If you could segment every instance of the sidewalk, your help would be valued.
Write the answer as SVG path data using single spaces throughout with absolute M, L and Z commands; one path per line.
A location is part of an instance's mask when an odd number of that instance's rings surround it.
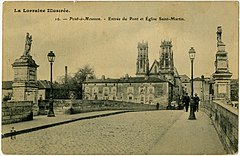
M 47 117 L 47 115 L 35 116 L 34 116 L 33 120 L 29 121 L 14 123 L 12 124 L 2 125 L 2 130 L 1 135 L 2 133 L 2 138 L 9 137 L 12 135 L 10 132 L 13 126 L 15 131 L 16 129 L 15 135 L 26 133 L 38 130 L 55 126 L 67 123 L 73 122 L 79 120 L 88 119 L 105 116 L 117 114 L 122 113 L 128 112 L 130 111 L 122 110 L 117 110 L 115 111 L 99 111 L 93 112 L 83 113 L 68 115 L 57 115 L 54 117 Z
M 191 154 L 198 155 L 206 154 L 221 155 L 226 154 L 223 146 L 220 141 L 216 131 L 209 117 L 205 113 L 200 111 L 195 113 L 197 120 L 188 120 L 189 112 L 184 112 L 180 117 L 166 133 L 158 141 L 148 154 L 154 155 L 155 154 L 174 155 L 178 154 L 191 155 Z

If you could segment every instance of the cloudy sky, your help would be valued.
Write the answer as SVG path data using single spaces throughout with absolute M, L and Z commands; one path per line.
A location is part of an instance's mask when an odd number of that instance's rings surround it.
M 47 59 L 47 55 L 50 50 L 54 51 L 56 55 L 53 72 L 55 81 L 60 76 L 64 75 L 64 67 L 68 65 L 68 73 L 74 73 L 79 68 L 87 64 L 93 67 L 97 76 L 106 75 L 106 77 L 121 77 L 127 73 L 133 77 L 136 71 L 137 43 L 141 41 L 148 41 L 150 65 L 155 59 L 159 60 L 159 52 L 161 40 L 172 40 L 174 56 L 174 62 L 179 74 L 185 74 L 190 75 L 190 61 L 188 55 L 189 47 L 194 47 L 196 51 L 196 58 L 194 62 L 194 76 L 199 76 L 204 75 L 208 77 L 215 71 L 214 64 L 217 49 L 216 44 L 216 32 L 217 26 L 221 25 L 223 30 L 222 39 L 226 46 L 226 50 L 228 53 L 230 71 L 233 73 L 233 78 L 238 78 L 238 2 L 75 2 L 4 2 L 3 7 L 3 58 L 2 63 L 3 73 L 3 80 L 13 80 L 13 72 L 11 64 L 23 54 L 25 41 L 26 32 L 29 32 L 33 37 L 32 49 L 30 53 L 35 61 L 41 66 L 38 69 L 38 79 L 49 79 L 49 63 Z M 71 11 L 67 13 L 49 13 L 23 12 L 23 9 L 65 9 Z M 102 19 L 101 21 L 56 21 L 55 18 L 65 18 L 76 17 L 87 17 L 98 17 Z M 183 21 L 155 21 L 149 22 L 145 20 L 146 16 L 151 17 L 180 17 L 186 19 Z M 128 21 L 107 21 L 108 17 L 122 18 L 126 17 Z M 143 21 L 129 21 L 129 17 L 144 18 Z M 14 9 L 22 11 L 14 13 Z

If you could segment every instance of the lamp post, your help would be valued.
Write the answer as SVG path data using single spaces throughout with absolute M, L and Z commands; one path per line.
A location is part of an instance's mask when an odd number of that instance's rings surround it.
M 47 56 L 48 58 L 49 63 L 50 61 L 50 80 L 51 84 L 49 85 L 51 85 L 50 90 L 50 95 L 49 104 L 49 108 L 48 117 L 55 117 L 55 115 L 53 109 L 53 95 L 52 80 L 52 66 L 55 59 L 55 53 L 54 55 L 53 51 L 50 51 Z
M 196 120 L 195 113 L 194 115 L 194 110 L 195 104 L 193 94 L 194 89 L 193 88 L 193 62 L 195 58 L 195 53 L 196 53 L 193 47 L 191 47 L 189 51 L 189 57 L 191 61 L 191 92 L 190 107 L 190 114 L 188 120 Z

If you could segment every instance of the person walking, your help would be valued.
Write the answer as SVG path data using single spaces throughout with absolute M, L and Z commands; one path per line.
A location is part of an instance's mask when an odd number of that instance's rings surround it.
M 183 98 L 184 105 L 186 110 L 187 113 L 188 111 L 190 100 L 190 96 L 189 98 L 188 93 L 186 93 L 186 94 Z
M 159 110 L 159 103 L 156 104 L 156 109 Z
M 180 94 L 179 96 L 178 94 L 176 100 L 179 111 L 182 107 L 181 104 Z
M 198 111 L 196 112 L 198 112 L 199 107 L 199 103 L 200 99 L 197 94 L 196 92 L 195 95 L 194 99 L 195 103 L 195 107 L 194 112 Z

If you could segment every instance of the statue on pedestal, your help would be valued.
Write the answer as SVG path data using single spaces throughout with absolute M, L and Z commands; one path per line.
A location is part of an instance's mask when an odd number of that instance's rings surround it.
M 217 41 L 218 43 L 222 43 L 221 34 L 222 36 L 222 30 L 221 26 L 218 26 L 217 29 L 217 33 L 216 31 L 217 37 Z
M 24 54 L 22 55 L 27 56 L 28 56 L 30 52 L 32 41 L 32 36 L 28 33 L 27 32 L 26 37 L 25 45 Z

